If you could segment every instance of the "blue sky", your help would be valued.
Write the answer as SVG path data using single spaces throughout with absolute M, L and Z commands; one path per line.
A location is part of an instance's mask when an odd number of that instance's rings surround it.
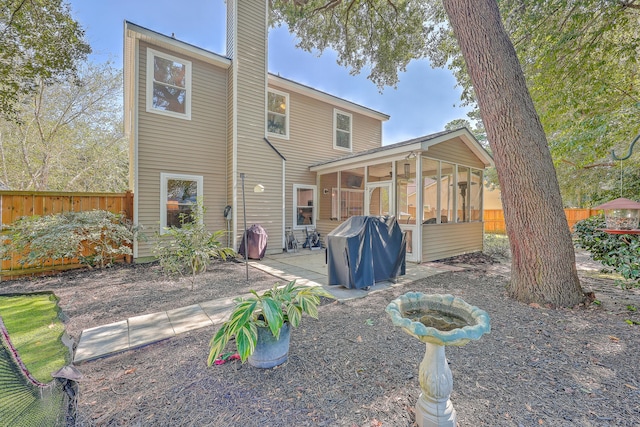
M 295 48 L 296 40 L 285 27 L 269 30 L 269 71 L 298 82 L 363 105 L 390 115 L 391 119 L 383 124 L 383 144 L 388 144 L 443 130 L 445 124 L 456 118 L 466 118 L 467 109 L 458 106 L 460 90 L 454 87 L 456 82 L 448 70 L 432 69 L 426 60 L 413 61 L 401 75 L 397 89 L 386 87 L 381 95 L 377 87 L 362 74 L 352 77 L 346 68 L 338 66 L 334 52 L 325 51 L 321 57 Z M 93 49 L 92 61 L 101 62 L 112 60 L 117 66 L 122 67 L 123 20 L 127 20 L 166 35 L 174 34 L 178 39 L 220 54 L 225 54 L 225 20 L 226 8 L 224 0 L 183 0 L 178 2 L 163 0 L 69 0 L 74 18 L 79 21 L 86 31 L 86 37 Z

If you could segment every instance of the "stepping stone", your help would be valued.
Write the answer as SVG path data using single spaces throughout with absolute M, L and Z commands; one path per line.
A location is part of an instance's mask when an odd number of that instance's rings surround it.
M 204 302 L 199 304 L 202 309 L 205 313 L 210 319 L 214 325 L 219 324 L 223 322 L 227 319 L 235 304 L 234 301 L 235 297 L 230 298 L 221 299 Z
M 129 348 L 129 344 L 128 325 L 126 320 L 113 323 L 84 330 L 81 335 L 74 357 L 74 362 L 77 363 L 98 358 L 107 355 L 126 350 Z
M 178 334 L 192 330 L 214 325 L 212 321 L 198 304 L 189 306 L 167 311 L 168 316 L 175 333 Z
M 129 347 L 133 348 L 156 342 L 175 336 L 175 332 L 166 312 L 161 312 L 133 317 L 128 319 L 129 329 Z

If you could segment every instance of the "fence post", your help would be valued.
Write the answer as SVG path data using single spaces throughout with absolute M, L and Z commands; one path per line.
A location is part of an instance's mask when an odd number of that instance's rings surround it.
M 127 190 L 125 194 L 124 203 L 124 207 L 126 218 L 133 222 L 133 193 L 131 190 Z

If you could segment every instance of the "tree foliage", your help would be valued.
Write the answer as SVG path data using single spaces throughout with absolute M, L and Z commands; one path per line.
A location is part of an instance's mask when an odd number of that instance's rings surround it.
M 593 198 L 584 194 L 584 181 L 570 178 L 577 174 L 591 184 L 603 177 L 616 175 L 605 171 L 615 165 L 610 159 L 611 148 L 623 153 L 632 139 L 639 131 L 637 118 L 640 113 L 640 83 L 638 22 L 640 18 L 640 3 L 636 0 L 550 0 L 542 2 L 517 0 L 500 0 L 498 4 L 505 27 L 514 43 L 530 92 L 546 133 L 556 168 L 560 171 L 560 183 L 565 205 L 576 206 Z M 310 51 L 330 48 L 337 53 L 339 63 L 348 67 L 355 73 L 369 69 L 370 77 L 379 87 L 396 84 L 399 70 L 403 70 L 410 59 L 427 57 L 433 67 L 448 67 L 454 74 L 462 91 L 462 104 L 476 106 L 476 98 L 465 64 L 440 0 L 272 0 L 274 21 L 286 23 L 301 40 L 299 46 Z M 638 155 L 628 161 L 633 169 L 639 167 Z M 625 197 L 640 198 L 640 193 L 625 193 Z M 412 43 L 395 43 L 398 37 Z M 604 182 L 605 187 L 611 186 L 616 180 Z M 351 43 L 342 43 L 348 36 Z M 478 118 L 476 110 L 471 120 Z
M 80 26 L 71 16 L 69 6 L 61 0 L 4 0 L 0 5 L 0 38 L 2 45 L 0 52 L 0 116 L 14 120 L 20 96 L 34 92 L 40 84 L 49 84 L 76 76 L 79 64 L 85 60 L 91 49 L 84 39 L 84 32 Z
M 122 133 L 121 105 L 119 101 L 122 85 L 121 73 L 107 63 L 100 65 L 87 65 L 79 71 L 78 76 L 47 85 L 40 81 L 34 92 L 19 96 L 20 102 L 15 112 L 17 120 L 0 120 L 0 186 L 13 190 L 68 191 L 122 191 L 128 188 L 128 147 Z
M 270 0 L 272 25 L 285 24 L 298 38 L 298 47 L 311 52 L 322 52 L 328 48 L 336 51 L 339 64 L 351 69 L 351 74 L 358 74 L 365 68 L 368 72 L 368 78 L 380 88 L 387 86 L 394 86 L 398 81 L 398 71 L 404 71 L 412 59 L 426 57 L 428 52 L 428 39 L 434 30 L 433 7 L 431 2 L 416 0 L 396 0 L 392 1 L 368 0 L 352 1 L 330 0 Z
M 640 4 L 634 0 L 605 1 L 601 0 L 557 0 L 540 3 L 508 0 L 501 3 L 505 23 L 515 42 L 532 94 L 550 140 L 551 149 L 558 159 L 568 159 L 581 166 L 608 159 L 611 148 L 626 149 L 628 143 L 638 131 L 636 118 L 640 110 L 638 55 L 640 51 L 640 39 L 638 35 L 638 24 L 640 17 Z
M 526 77 L 528 86 L 546 133 L 559 177 L 564 203 L 568 206 L 589 206 L 592 199 L 597 199 L 601 189 L 593 183 L 602 182 L 603 187 L 609 187 L 617 182 L 610 155 L 611 149 L 624 153 L 632 139 L 639 131 L 636 118 L 640 112 L 640 71 L 637 60 L 640 49 L 640 39 L 637 35 L 640 16 L 640 4 L 635 0 L 553 0 L 542 2 L 532 2 L 517 0 L 502 0 L 499 4 L 504 24 L 513 41 Z M 449 66 L 463 89 L 463 101 L 473 105 L 476 99 L 459 51 L 450 31 L 443 27 L 436 37 L 437 53 L 432 59 L 435 66 Z M 638 159 L 635 155 L 629 162 L 634 169 L 638 169 Z M 629 193 L 625 197 L 640 198 L 640 193 Z M 591 194 L 586 193 L 587 187 L 591 190 Z

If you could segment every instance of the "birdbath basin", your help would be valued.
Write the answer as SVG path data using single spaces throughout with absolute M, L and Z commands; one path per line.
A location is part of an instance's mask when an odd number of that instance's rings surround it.
M 452 295 L 425 294 L 417 292 L 409 292 L 395 299 L 386 307 L 386 311 L 390 316 L 394 325 L 402 328 L 405 332 L 426 344 L 425 355 L 419 367 L 419 381 L 422 392 L 416 405 L 416 421 L 419 427 L 456 427 L 456 413 L 450 400 L 450 396 L 453 386 L 452 374 L 447 362 L 444 349 L 448 345 L 463 346 L 471 340 L 477 340 L 484 334 L 490 332 L 490 319 L 486 312 Z

